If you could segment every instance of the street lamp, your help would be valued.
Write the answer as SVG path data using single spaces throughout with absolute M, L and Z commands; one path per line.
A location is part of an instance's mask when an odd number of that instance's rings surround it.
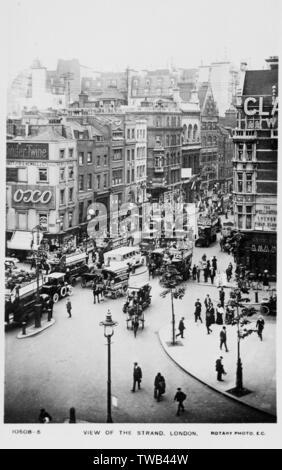
M 62 225 L 62 220 L 63 219 L 59 218 L 56 220 L 56 224 L 60 225 L 59 226 L 59 232 L 61 231 Z M 58 235 L 59 245 L 59 249 L 61 246 L 59 233 Z
M 107 392 L 107 423 L 111 423 L 113 422 L 111 412 L 111 337 L 113 336 L 114 332 L 114 327 L 118 325 L 118 323 L 112 320 L 112 316 L 110 310 L 108 310 L 105 321 L 99 323 L 99 325 L 104 327 L 104 335 L 107 339 L 108 353 L 108 369 Z
M 39 267 L 41 263 L 40 262 L 40 255 L 39 246 L 41 241 L 40 238 L 40 232 L 42 229 L 40 224 L 37 225 L 37 226 L 32 229 L 33 238 L 33 242 L 32 246 L 35 246 L 36 268 L 36 280 L 37 284 L 36 293 L 35 316 L 35 327 L 40 329 L 41 325 L 41 305 L 40 300 L 39 279 Z M 36 235 L 36 239 L 34 239 L 34 235 Z
M 176 340 L 175 329 L 175 320 L 174 303 L 174 299 L 182 299 L 185 293 L 185 289 L 182 287 L 176 287 L 182 280 L 181 276 L 177 273 L 178 272 L 174 269 L 169 272 L 168 270 L 164 273 L 162 278 L 160 281 L 163 286 L 168 288 L 160 294 L 163 298 L 170 293 L 171 299 L 172 323 L 172 340 L 171 345 L 174 346 L 178 344 Z

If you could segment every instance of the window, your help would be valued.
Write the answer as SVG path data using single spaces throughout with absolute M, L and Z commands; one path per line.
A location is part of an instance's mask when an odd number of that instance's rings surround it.
M 107 155 L 104 155 L 104 166 L 107 166 Z
M 135 132 L 134 127 L 131 131 L 131 138 L 134 139 L 135 137 Z
M 87 177 L 87 188 L 88 190 L 92 189 L 92 174 L 88 174 Z
M 238 144 L 238 149 L 237 147 L 238 151 L 237 152 L 238 156 L 238 160 L 242 161 L 243 159 L 243 152 L 244 144 Z
M 100 166 L 101 164 L 101 157 L 99 156 L 97 156 L 97 166 Z
M 69 152 L 69 158 L 72 158 L 73 156 L 74 149 L 72 148 L 70 148 L 68 152 Z
M 134 178 L 135 174 L 134 175 L 135 171 L 134 173 L 134 167 L 131 171 L 131 181 L 134 182 Z
M 166 146 L 169 146 L 169 135 L 166 135 Z
M 237 213 L 238 221 L 238 228 L 243 228 L 243 216 L 242 212 L 243 208 L 240 204 L 239 206 L 238 204 L 237 209 L 238 215 Z
M 117 169 L 119 170 L 113 170 L 112 175 L 112 184 L 115 185 L 122 184 L 122 169 Z
M 65 150 L 66 149 L 60 149 L 59 153 L 60 151 L 60 158 L 63 159 L 64 158 Z
M 127 149 L 127 161 L 130 162 L 130 149 Z
M 65 168 L 60 168 L 60 182 L 63 181 L 64 181 L 65 177 Z
M 242 192 L 243 190 L 243 173 L 238 173 L 237 176 L 237 188 L 238 192 Z
M 252 144 L 248 143 L 246 145 L 247 149 L 246 147 L 246 160 L 248 161 L 252 161 L 253 148 Z
M 73 167 L 69 167 L 68 170 L 68 175 L 69 179 L 73 179 L 74 174 L 74 170 Z
M 73 221 L 73 211 L 69 211 L 68 216 L 69 227 L 72 227 Z
M 252 191 L 252 173 L 246 173 L 246 192 L 251 193 Z
M 130 129 L 127 129 L 127 139 L 130 139 Z
M 120 149 L 114 149 L 113 156 L 113 161 L 118 161 L 122 160 L 122 150 Z
M 156 120 L 156 127 L 160 127 L 161 125 L 161 121 L 159 117 L 157 117 Z
M 87 161 L 88 165 L 90 163 L 92 163 L 92 152 L 87 152 Z
M 39 181 L 42 182 L 47 182 L 48 180 L 47 172 L 47 168 L 39 168 Z
M 65 191 L 66 190 L 62 189 L 60 191 L 60 205 L 66 204 L 65 203 Z
M 131 151 L 131 159 L 134 160 L 135 158 L 135 151 L 133 148 Z
M 73 202 L 73 191 L 74 193 L 73 188 L 69 188 L 69 193 L 68 198 L 69 202 Z
M 104 174 L 104 188 L 107 188 L 107 174 Z
M 83 175 L 79 175 L 79 191 L 83 191 L 84 187 L 84 177 Z
M 130 171 L 128 168 L 127 173 L 127 184 L 131 183 L 130 182 Z
M 101 183 L 101 175 L 97 175 L 97 189 L 100 189 Z
M 79 152 L 79 165 L 83 165 L 84 163 L 84 152 Z

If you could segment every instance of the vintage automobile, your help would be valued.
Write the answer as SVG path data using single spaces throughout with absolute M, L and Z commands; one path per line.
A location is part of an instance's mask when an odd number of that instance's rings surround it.
M 104 282 L 104 296 L 109 297 L 115 299 L 125 295 L 127 291 L 128 285 L 128 281 L 129 275 L 128 268 L 124 267 L 119 268 L 117 267 L 110 268 L 105 268 L 101 270 Z
M 55 272 L 48 275 L 44 277 L 44 283 L 41 289 L 41 292 L 47 294 L 52 298 L 54 303 L 58 302 L 60 298 L 63 298 L 69 295 L 72 295 L 72 286 L 66 282 L 66 277 L 65 273 Z
M 65 273 L 65 280 L 73 286 L 75 285 L 77 279 L 84 273 L 89 272 L 89 268 L 86 261 L 88 256 L 86 252 L 79 253 L 75 253 L 63 255 L 58 262 L 53 265 L 52 272 L 58 272 Z

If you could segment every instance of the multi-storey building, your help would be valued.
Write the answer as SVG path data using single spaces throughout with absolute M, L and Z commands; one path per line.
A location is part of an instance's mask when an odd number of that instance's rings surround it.
M 218 127 L 218 189 L 220 189 L 225 193 L 229 193 L 232 187 L 233 173 L 233 148 L 232 131 L 220 125 Z
M 270 70 L 262 70 L 246 71 L 242 92 L 237 103 L 237 126 L 233 134 L 233 139 L 235 148 L 233 161 L 234 169 L 234 203 L 235 225 L 241 236 L 237 247 L 236 256 L 237 262 L 244 263 L 251 272 L 262 273 L 266 268 L 272 274 L 276 274 L 276 246 L 277 218 L 277 164 L 278 130 L 278 58 L 274 57 L 268 60 L 270 66 Z
M 78 223 L 76 206 L 77 194 L 77 160 L 76 141 L 65 134 L 61 134 L 52 127 L 42 129 L 37 135 L 19 136 L 7 141 L 6 206 L 6 227 L 8 243 L 8 248 L 12 250 L 29 250 L 33 230 L 39 223 L 44 231 L 44 237 L 49 240 L 49 245 L 75 238 Z
M 218 126 L 219 118 L 217 106 L 214 99 L 211 87 L 209 83 L 203 83 L 199 90 L 199 97 L 201 112 L 201 159 L 200 163 L 201 169 L 201 177 L 202 181 L 201 188 L 205 190 L 211 189 L 218 179 Z

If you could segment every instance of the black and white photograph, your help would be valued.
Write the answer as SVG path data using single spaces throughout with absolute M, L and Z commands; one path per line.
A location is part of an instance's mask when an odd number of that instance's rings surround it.
M 89 0 L 73 1 L 13 0 L 0 3 L 6 22 L 6 85 L 4 90 L 2 174 L 2 279 L 1 288 L 3 328 L 3 424 L 40 434 L 60 431 L 62 438 L 72 424 L 71 431 L 100 429 L 100 424 L 115 432 L 127 425 L 128 434 L 144 436 L 147 429 L 173 447 L 173 435 L 195 436 L 186 445 L 201 446 L 200 425 L 208 425 L 208 431 L 224 431 L 225 426 L 239 438 L 247 431 L 254 435 L 265 426 L 274 437 L 278 419 L 277 392 L 279 369 L 277 322 L 278 250 L 277 236 L 279 49 L 280 8 L 277 0 L 214 1 L 166 0 Z

